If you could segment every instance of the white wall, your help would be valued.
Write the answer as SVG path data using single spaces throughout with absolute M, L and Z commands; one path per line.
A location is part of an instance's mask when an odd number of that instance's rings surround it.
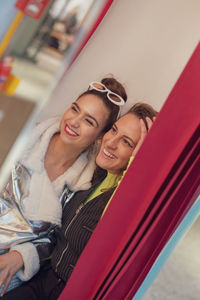
M 129 97 L 129 102 L 125 110 L 133 103 L 139 100 L 152 104 L 156 109 L 160 109 L 162 105 L 179 76 L 200 38 L 200 0 L 115 0 L 108 13 L 78 58 L 64 77 L 55 90 L 48 105 L 43 112 L 43 117 L 50 115 L 54 115 L 65 109 L 67 105 L 73 101 L 79 94 L 87 88 L 90 81 L 101 79 L 106 74 L 111 73 L 126 86 Z
M 0 0 L 0 42 L 2 41 L 10 25 L 14 19 L 18 11 L 14 6 L 16 2 L 16 0 Z

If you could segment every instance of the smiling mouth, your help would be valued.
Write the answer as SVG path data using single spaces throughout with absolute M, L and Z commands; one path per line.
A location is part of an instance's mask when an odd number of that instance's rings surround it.
M 112 154 L 108 151 L 105 149 L 103 149 L 103 154 L 106 159 L 115 159 L 116 157 L 116 156 Z
M 64 129 L 67 134 L 74 137 L 80 136 L 70 128 L 69 127 L 67 124 Z

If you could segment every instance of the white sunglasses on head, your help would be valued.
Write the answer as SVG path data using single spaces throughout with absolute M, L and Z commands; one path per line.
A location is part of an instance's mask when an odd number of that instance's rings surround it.
M 124 99 L 119 95 L 115 93 L 108 89 L 105 85 L 100 82 L 94 81 L 89 84 L 89 89 L 93 89 L 100 92 L 104 93 L 105 92 L 107 93 L 107 97 L 110 101 L 116 105 L 121 106 L 123 106 L 125 103 Z

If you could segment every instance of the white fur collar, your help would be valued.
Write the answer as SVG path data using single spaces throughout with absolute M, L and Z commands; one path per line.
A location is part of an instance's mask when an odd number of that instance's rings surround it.
M 87 151 L 81 154 L 72 166 L 63 174 L 57 178 L 54 182 L 50 182 L 44 167 L 44 158 L 51 138 L 55 133 L 59 131 L 60 118 L 52 118 L 37 125 L 32 134 L 31 139 L 20 161 L 24 166 L 33 171 L 31 181 L 28 199 L 27 203 L 24 202 L 25 212 L 26 216 L 33 220 L 41 220 L 48 221 L 53 223 L 60 224 L 60 222 L 62 211 L 58 198 L 62 191 L 64 184 L 67 184 L 70 189 L 74 191 L 90 189 L 91 181 L 96 166 L 95 163 L 95 157 L 94 153 Z
M 61 118 L 55 117 L 44 121 L 36 126 L 31 137 L 31 139 L 25 151 L 21 160 L 21 163 L 27 167 L 27 168 L 40 173 L 44 171 L 44 160 L 45 156 L 50 140 L 55 133 L 59 131 L 60 122 Z M 53 183 L 55 187 L 61 184 L 63 185 L 63 181 L 68 185 L 70 189 L 74 191 L 81 190 L 85 190 L 91 187 L 90 182 L 92 178 L 96 165 L 95 164 L 95 153 L 91 151 L 84 151 L 78 158 L 70 168 L 63 174 L 56 179 Z

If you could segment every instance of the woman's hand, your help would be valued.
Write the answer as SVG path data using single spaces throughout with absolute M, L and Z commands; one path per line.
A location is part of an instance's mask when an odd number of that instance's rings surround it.
M 14 250 L 8 253 L 1 255 L 0 256 L 0 288 L 2 288 L 1 294 L 0 296 L 3 296 L 12 278 L 23 266 L 24 265 L 22 257 L 20 253 Z
M 132 155 L 134 158 L 140 148 L 145 138 L 153 123 L 154 120 L 155 122 L 155 118 L 154 116 L 153 121 L 148 117 L 146 117 L 146 119 L 148 127 L 148 132 L 147 130 L 144 122 L 141 118 L 140 120 L 141 134 L 141 135 L 139 140 L 136 146 L 133 151 Z

